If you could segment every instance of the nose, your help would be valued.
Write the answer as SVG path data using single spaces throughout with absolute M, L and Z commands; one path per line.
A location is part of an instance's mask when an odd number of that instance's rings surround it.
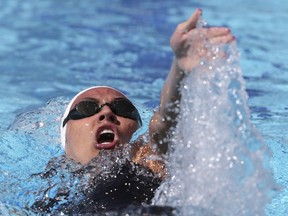
M 105 107 L 104 105 L 99 113 L 98 118 L 99 122 L 105 121 L 105 120 L 116 124 L 118 122 L 117 117 L 112 111 L 109 107 L 110 106 L 105 105 Z

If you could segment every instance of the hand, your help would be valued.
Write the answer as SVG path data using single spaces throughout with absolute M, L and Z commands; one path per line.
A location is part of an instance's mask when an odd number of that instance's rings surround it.
M 231 33 L 230 28 L 222 27 L 196 28 L 198 22 L 201 17 L 202 13 L 202 9 L 197 9 L 188 20 L 178 25 L 170 40 L 170 44 L 173 50 L 175 57 L 176 65 L 180 71 L 189 72 L 199 65 L 202 59 L 208 57 L 211 53 L 207 47 L 207 44 L 216 45 L 224 44 L 232 42 L 235 38 Z

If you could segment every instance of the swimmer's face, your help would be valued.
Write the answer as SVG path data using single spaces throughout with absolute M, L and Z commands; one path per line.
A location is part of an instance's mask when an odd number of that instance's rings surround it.
M 109 150 L 113 149 L 117 146 L 123 146 L 123 144 L 127 144 L 138 127 L 138 123 L 134 120 L 115 115 L 112 111 L 106 104 L 99 112 L 89 117 L 75 120 L 70 120 L 67 122 L 66 141 L 65 149 L 67 156 L 83 164 L 85 164 L 98 155 L 101 149 L 105 149 Z M 109 88 L 102 87 L 100 88 L 90 89 L 76 98 L 71 107 L 72 110 L 80 101 L 94 101 L 101 105 L 106 103 L 110 103 L 121 98 L 126 99 L 124 95 L 119 92 Z

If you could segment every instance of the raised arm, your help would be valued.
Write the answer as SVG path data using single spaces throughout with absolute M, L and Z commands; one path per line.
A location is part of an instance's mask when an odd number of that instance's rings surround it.
M 174 54 L 174 59 L 169 73 L 162 88 L 161 99 L 159 108 L 155 113 L 150 122 L 149 128 L 150 138 L 150 145 L 157 148 L 159 153 L 165 154 L 168 149 L 169 130 L 177 124 L 177 106 L 181 98 L 180 89 L 181 82 L 185 75 L 193 71 L 200 63 L 201 59 L 207 56 L 208 52 L 204 45 L 209 41 L 209 43 L 216 44 L 228 43 L 234 40 L 234 37 L 228 28 L 224 27 L 196 28 L 198 21 L 201 17 L 202 9 L 197 9 L 188 20 L 178 25 L 170 40 L 170 44 Z
M 154 114 L 149 125 L 149 144 L 141 147 L 141 141 L 138 141 L 139 145 L 135 145 L 135 150 L 133 154 L 133 161 L 141 164 L 147 167 L 156 173 L 158 173 L 163 177 L 165 176 L 164 161 L 156 159 L 160 155 L 164 155 L 168 151 L 169 143 L 169 134 L 171 128 L 177 124 L 177 110 L 181 107 L 177 107 L 181 98 L 180 90 L 181 82 L 185 75 L 192 72 L 200 63 L 205 56 L 206 60 L 209 52 L 205 46 L 208 42 L 211 44 L 223 44 L 228 43 L 234 40 L 234 37 L 228 28 L 222 27 L 196 28 L 198 22 L 201 17 L 202 10 L 197 9 L 188 20 L 178 25 L 170 40 L 170 44 L 174 54 L 174 59 L 169 73 L 162 89 L 159 108 Z

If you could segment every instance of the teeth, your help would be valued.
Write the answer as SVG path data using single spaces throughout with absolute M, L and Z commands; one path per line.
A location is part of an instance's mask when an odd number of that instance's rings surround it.
M 108 145 L 112 143 L 114 141 L 115 137 L 115 133 L 112 129 L 108 128 L 106 129 L 104 129 L 100 131 L 97 137 L 97 142 L 102 145 Z
M 114 133 L 113 130 L 109 129 L 103 129 L 105 130 L 101 131 L 100 135 L 104 134 L 105 133 Z
M 104 142 L 100 144 L 104 145 L 107 145 L 111 143 L 112 142 Z

